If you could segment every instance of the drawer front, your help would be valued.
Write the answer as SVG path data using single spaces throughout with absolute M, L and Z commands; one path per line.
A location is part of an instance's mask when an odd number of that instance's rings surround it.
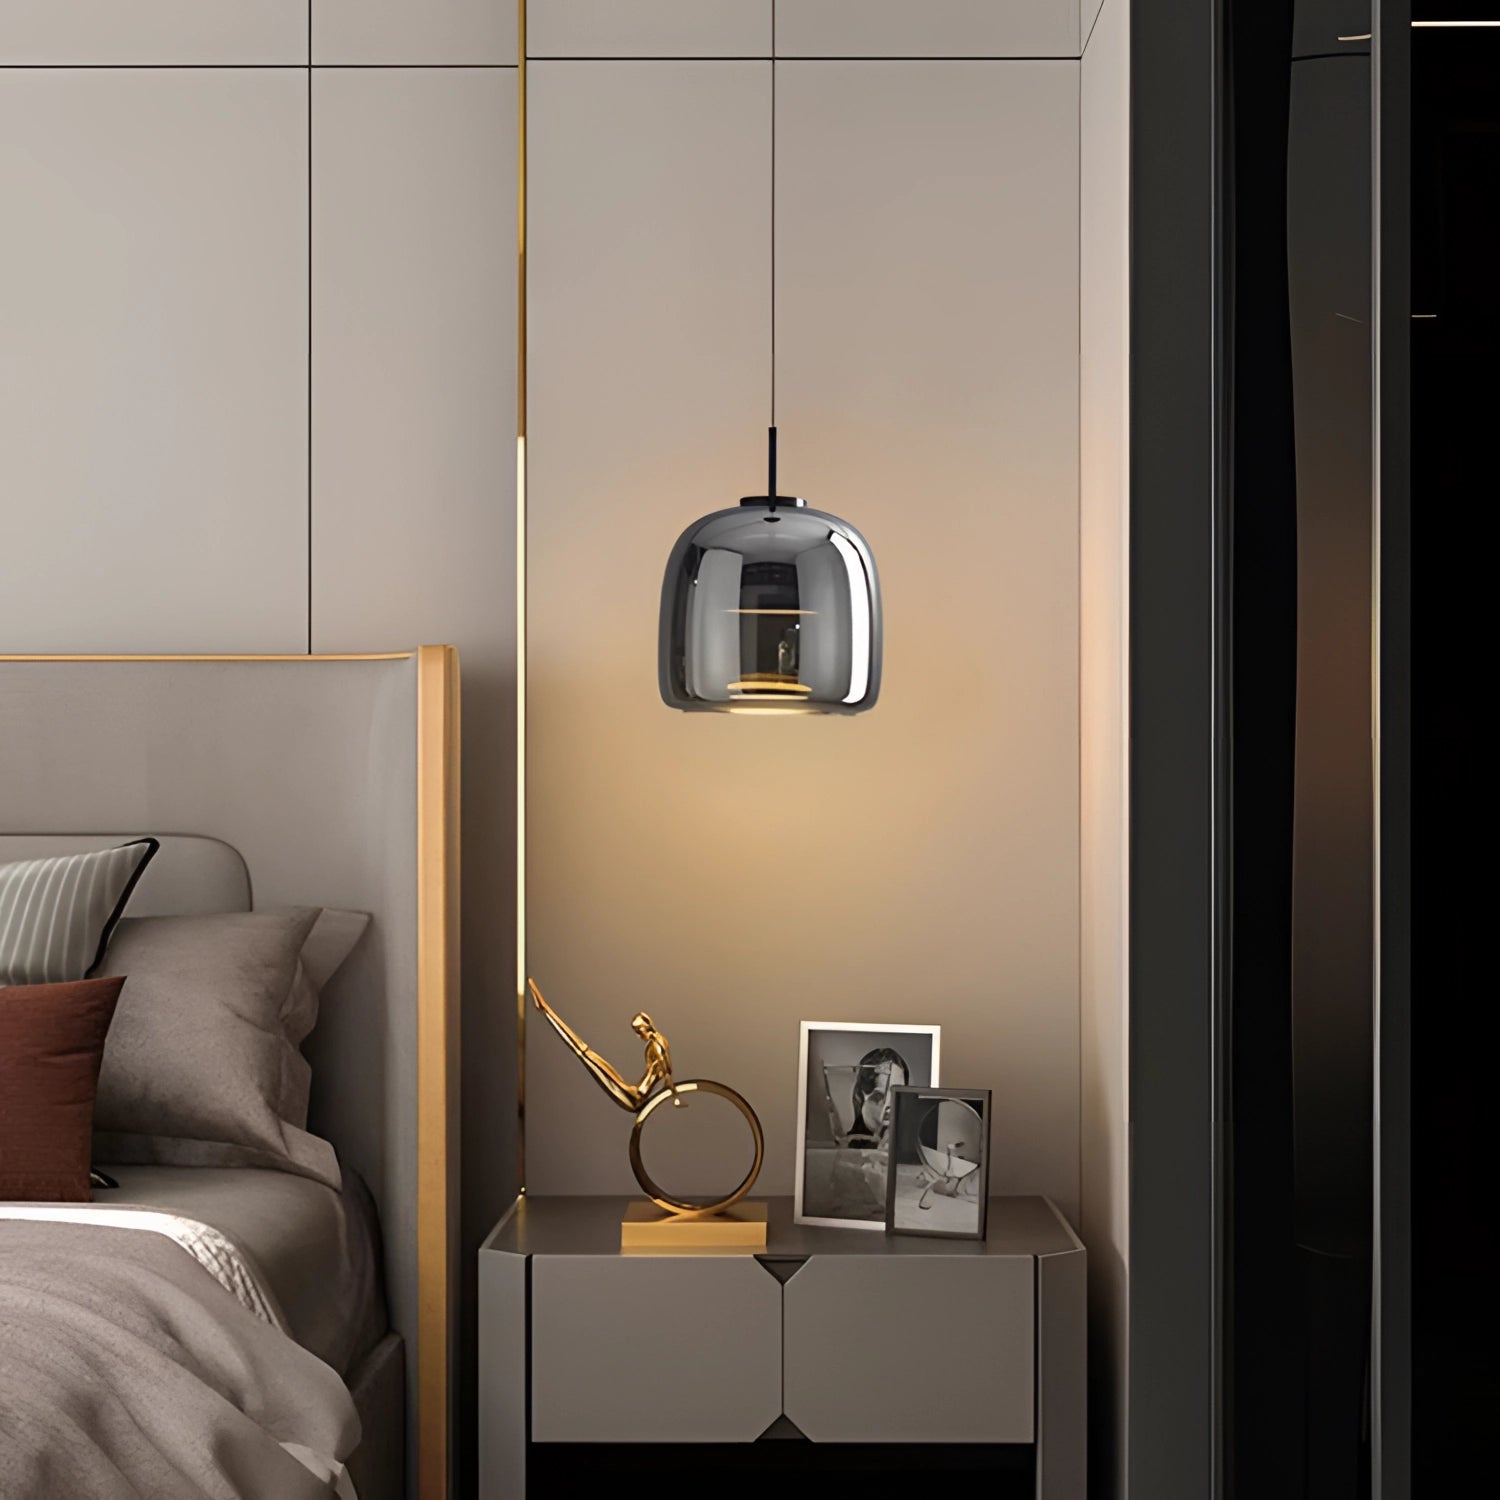
M 882 1257 L 813 1257 L 784 1286 L 785 1413 L 808 1438 L 816 1442 L 1029 1443 L 1034 1439 L 1034 1260 L 1023 1256 L 892 1256 Z
M 535 1256 L 532 1263 L 532 1440 L 539 1442 L 748 1442 L 757 1439 L 781 1412 L 781 1285 L 751 1257 Z

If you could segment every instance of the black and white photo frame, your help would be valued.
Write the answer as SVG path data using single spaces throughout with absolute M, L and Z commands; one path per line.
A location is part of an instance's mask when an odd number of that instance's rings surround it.
M 935 1025 L 803 1022 L 801 1028 L 794 1214 L 796 1223 L 829 1227 L 883 1229 L 886 1209 L 892 1090 L 909 1085 L 930 1087 L 939 1081 L 940 1027 Z
M 897 1085 L 891 1089 L 890 1149 L 885 1220 L 886 1232 L 949 1238 L 984 1239 L 986 1231 L 988 1191 L 991 1090 Z

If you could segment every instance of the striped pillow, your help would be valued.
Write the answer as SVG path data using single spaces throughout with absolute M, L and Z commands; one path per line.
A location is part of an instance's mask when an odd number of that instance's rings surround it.
M 87 977 L 102 959 L 110 937 L 139 878 L 160 845 L 152 837 L 111 849 L 0 865 L 0 986 L 76 981 Z

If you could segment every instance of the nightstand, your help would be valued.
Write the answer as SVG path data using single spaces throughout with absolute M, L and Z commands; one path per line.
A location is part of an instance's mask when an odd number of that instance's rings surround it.
M 1085 1500 L 1085 1254 L 1075 1234 L 1049 1201 L 1035 1196 L 991 1199 L 986 1241 L 945 1240 L 794 1225 L 790 1198 L 770 1198 L 767 1248 L 753 1253 L 621 1253 L 619 1239 L 625 1197 L 527 1197 L 517 1202 L 479 1251 L 479 1365 L 480 1500 L 520 1500 L 571 1462 L 603 1461 L 604 1445 L 623 1445 L 642 1464 L 648 1456 L 634 1445 L 724 1445 L 713 1461 L 773 1477 L 817 1456 L 803 1446 L 837 1444 L 850 1464 L 909 1451 L 990 1464 L 1038 1500 Z

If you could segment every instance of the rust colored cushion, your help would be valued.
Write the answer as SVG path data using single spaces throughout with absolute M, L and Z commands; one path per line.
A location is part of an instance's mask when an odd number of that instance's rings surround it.
M 95 1093 L 104 1043 L 124 979 L 110 978 L 0 988 L 0 1200 L 51 1201 L 87 1201 L 90 1196 L 90 1150 Z

